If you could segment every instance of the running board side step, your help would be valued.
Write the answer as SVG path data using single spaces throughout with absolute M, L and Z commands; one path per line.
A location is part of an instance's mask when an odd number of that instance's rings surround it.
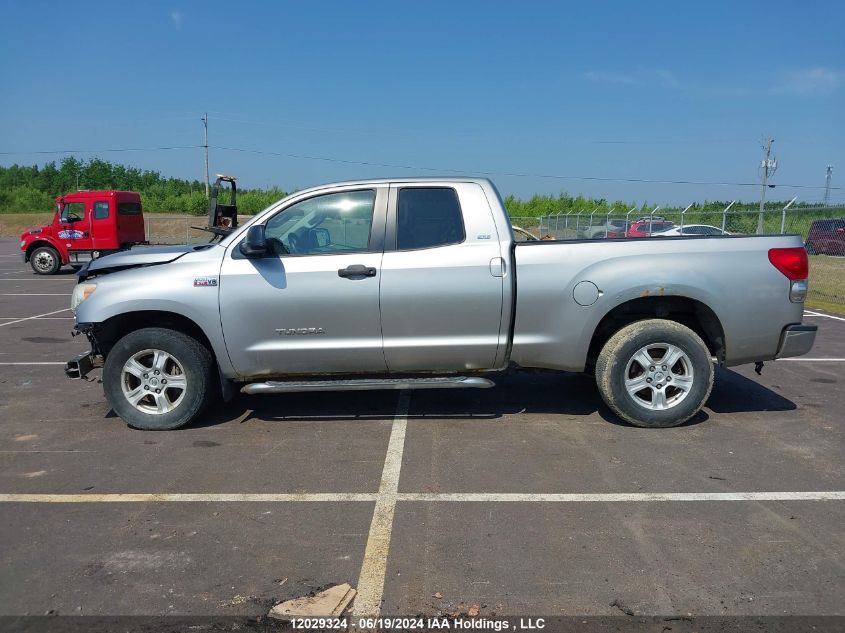
M 322 391 L 360 391 L 383 390 L 422 389 L 488 388 L 493 387 L 494 383 L 489 378 L 456 376 L 454 377 L 400 378 L 378 379 L 347 379 L 304 381 L 270 381 L 259 383 L 251 383 L 242 387 L 241 391 L 247 394 L 280 393 Z

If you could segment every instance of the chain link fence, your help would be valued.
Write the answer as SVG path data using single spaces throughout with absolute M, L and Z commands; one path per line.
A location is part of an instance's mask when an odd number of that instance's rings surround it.
M 207 216 L 180 215 L 174 214 L 144 213 L 146 239 L 152 244 L 157 245 L 197 244 L 208 242 L 213 235 L 201 228 L 207 224 Z M 239 221 L 243 221 L 250 216 L 239 216 Z

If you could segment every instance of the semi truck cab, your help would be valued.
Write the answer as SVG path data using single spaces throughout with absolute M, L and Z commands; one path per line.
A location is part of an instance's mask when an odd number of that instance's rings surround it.
M 103 191 L 81 191 L 57 197 L 55 214 L 50 224 L 28 230 L 22 234 L 20 246 L 24 261 L 29 262 L 35 273 L 45 275 L 56 274 L 63 265 L 70 265 L 76 268 L 93 259 L 130 248 L 135 245 L 147 243 L 140 194 L 136 192 L 107 190 Z

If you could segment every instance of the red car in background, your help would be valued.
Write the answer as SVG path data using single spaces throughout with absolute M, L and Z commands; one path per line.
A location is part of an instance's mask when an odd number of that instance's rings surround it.
M 641 220 L 632 223 L 627 233 L 627 237 L 647 237 L 653 234 L 668 230 L 676 227 L 673 222 L 660 219 L 650 220 Z
M 836 219 L 816 220 L 811 224 L 805 244 L 805 247 L 809 255 L 822 254 L 840 256 L 845 256 L 845 218 Z

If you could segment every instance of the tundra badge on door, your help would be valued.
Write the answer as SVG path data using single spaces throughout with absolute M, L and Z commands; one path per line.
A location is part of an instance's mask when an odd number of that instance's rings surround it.
M 286 336 L 301 335 L 308 335 L 325 334 L 323 327 L 309 327 L 307 328 L 277 328 L 275 331 L 280 335 Z

